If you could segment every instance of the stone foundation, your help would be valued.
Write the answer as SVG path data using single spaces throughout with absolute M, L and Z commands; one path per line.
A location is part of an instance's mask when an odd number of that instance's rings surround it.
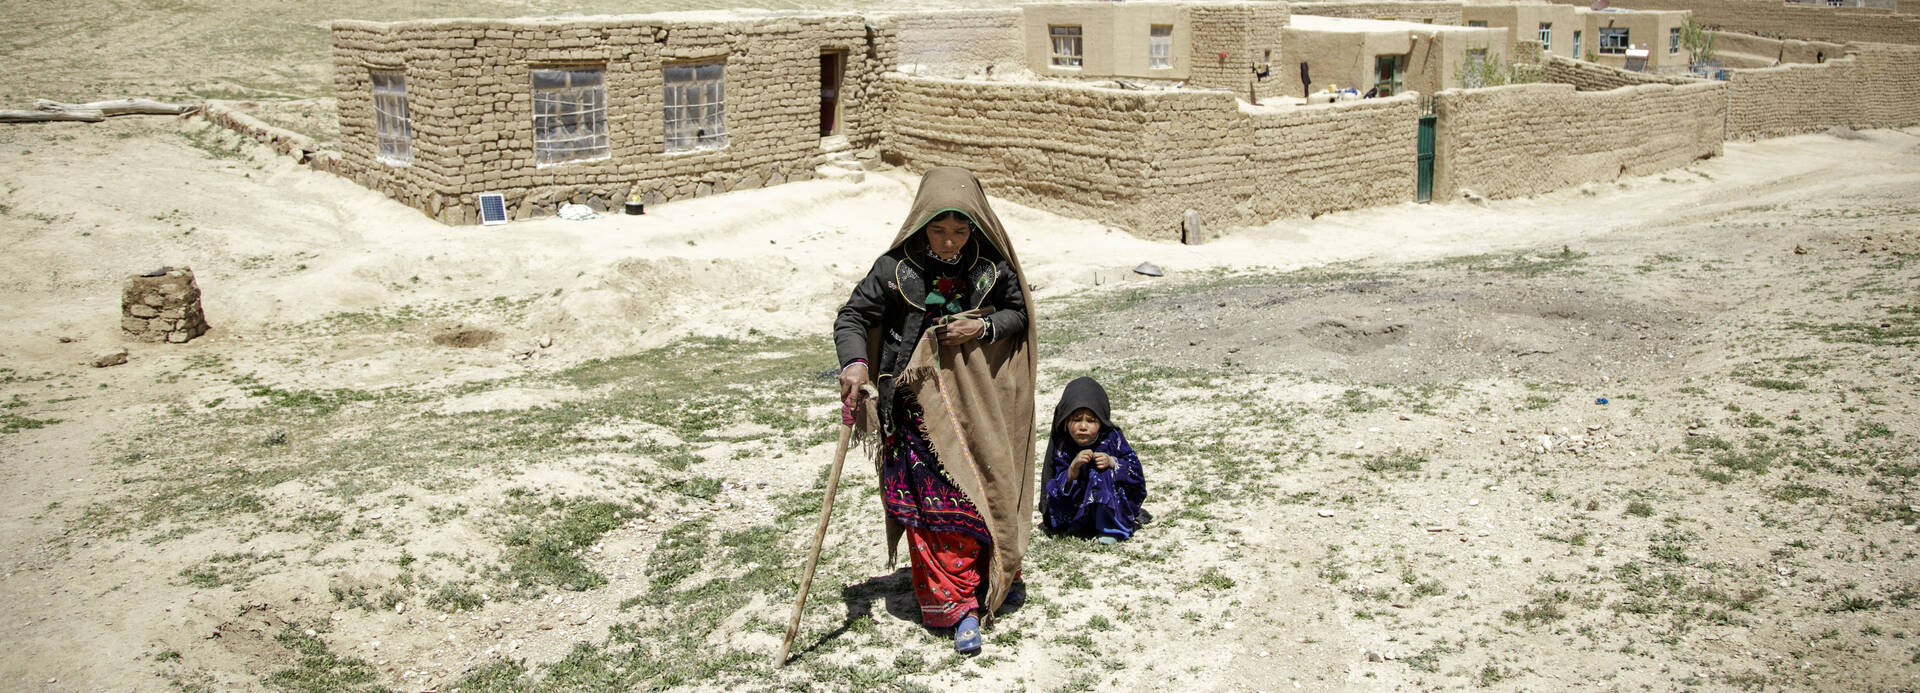
M 122 328 L 125 339 L 144 342 L 184 343 L 205 333 L 209 328 L 205 320 L 200 300 L 201 296 L 191 269 L 166 267 L 149 274 L 129 277 L 124 284 L 122 302 Z

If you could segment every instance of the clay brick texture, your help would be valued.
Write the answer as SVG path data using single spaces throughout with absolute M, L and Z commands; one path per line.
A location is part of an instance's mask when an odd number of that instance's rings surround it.
M 881 30 L 870 32 L 864 18 L 849 15 L 677 20 L 672 14 L 635 17 L 521 20 L 431 20 L 390 23 L 342 21 L 333 24 L 335 86 L 339 101 L 343 173 L 449 224 L 477 223 L 476 193 L 502 192 L 510 213 L 522 218 L 570 201 L 610 209 L 634 194 L 655 202 L 810 178 L 820 156 L 821 53 L 844 55 L 842 132 L 857 146 L 872 143 L 879 131 L 869 94 L 883 67 L 894 64 L 893 41 Z M 595 69 L 603 72 L 606 156 L 546 165 L 536 163 L 532 72 L 543 69 Z M 664 68 L 704 63 L 723 64 L 726 146 L 667 152 Z M 412 130 L 411 161 L 399 166 L 378 158 L 372 76 L 376 70 L 402 73 Z
M 951 164 L 973 170 L 994 194 L 1111 224 L 1146 238 L 1178 240 L 1183 211 L 1195 208 L 1209 223 L 1256 224 L 1280 217 L 1410 201 L 1414 193 L 1418 105 L 1414 96 L 1307 107 L 1241 108 L 1231 92 L 1137 91 L 1081 86 L 986 82 L 890 75 L 885 82 L 890 102 L 883 148 L 909 169 Z
M 1599 92 L 1579 92 L 1567 84 L 1533 84 L 1470 90 L 1448 90 L 1436 95 L 1437 133 L 1435 200 L 1457 197 L 1466 190 L 1491 198 L 1520 197 L 1628 175 L 1641 175 L 1685 166 L 1696 160 L 1721 154 L 1727 87 L 1721 83 L 1678 85 L 1650 84 Z
M 1795 65 L 1734 71 L 1728 83 L 1727 138 L 1746 140 L 1822 131 L 1840 124 L 1860 128 L 1920 126 L 1920 46 L 1860 43 L 1847 45 L 1848 55 L 1816 65 Z
M 1920 44 L 1920 15 L 1892 12 L 1882 9 L 1825 6 L 1808 4 L 1792 4 L 1777 0 L 1614 0 L 1611 5 L 1621 8 L 1648 10 L 1691 10 L 1699 22 L 1715 29 L 1748 34 L 1834 42 L 1861 41 L 1913 44 Z M 1587 0 L 1557 0 L 1563 4 L 1586 6 L 1592 4 Z
M 1646 84 L 1666 84 L 1675 85 L 1695 83 L 1700 81 L 1692 78 L 1631 71 L 1599 64 L 1552 55 L 1543 62 L 1544 72 L 1542 81 L 1575 86 L 1580 91 L 1606 91 L 1622 87 Z
M 1390 19 L 1402 21 L 1458 26 L 1464 26 L 1462 2 L 1437 2 L 1422 0 L 1370 2 L 1320 2 L 1290 3 L 1291 14 L 1364 19 Z

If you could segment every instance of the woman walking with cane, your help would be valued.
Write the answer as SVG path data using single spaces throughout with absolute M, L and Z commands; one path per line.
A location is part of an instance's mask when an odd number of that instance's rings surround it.
M 855 405 L 869 381 L 877 387 L 882 441 L 876 460 L 887 529 L 890 565 L 902 534 L 907 538 L 915 593 L 926 627 L 953 628 L 955 650 L 972 655 L 981 649 L 980 625 L 1005 601 L 1017 578 L 1031 528 L 1034 490 L 1033 455 L 1034 329 L 1026 304 L 1027 288 L 1009 239 L 971 172 L 944 166 L 927 171 L 902 229 L 839 311 L 834 328 L 842 401 Z

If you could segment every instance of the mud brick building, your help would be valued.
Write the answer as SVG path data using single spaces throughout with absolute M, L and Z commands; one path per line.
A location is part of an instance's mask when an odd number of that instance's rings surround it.
M 1886 9 L 1789 5 L 1773 0 L 1617 0 L 1636 12 L 1602 12 L 1547 2 L 1152 0 L 1023 4 L 1001 9 L 854 14 L 737 11 L 574 18 L 334 23 L 332 30 L 342 143 L 337 151 L 316 153 L 313 166 L 347 176 L 449 224 L 478 223 L 477 194 L 500 193 L 515 219 L 549 214 L 563 201 L 613 210 L 630 197 L 654 203 L 803 180 L 836 152 L 865 149 L 909 170 L 952 164 L 973 169 L 996 195 L 1104 222 L 1146 238 L 1179 239 L 1185 210 L 1195 210 L 1214 228 L 1264 223 L 1280 217 L 1411 201 L 1516 196 L 1678 167 L 1720 153 L 1722 141 L 1818 131 L 1834 126 L 1881 127 L 1920 124 L 1920 18 Z M 1668 73 L 1692 58 L 1669 43 L 1690 9 L 1728 50 L 1724 82 Z M 1461 84 L 1459 65 L 1468 60 L 1536 63 L 1545 84 Z M 1599 50 L 1599 30 L 1625 28 L 1652 54 L 1640 71 L 1621 70 L 1622 56 Z M 1329 82 L 1375 92 L 1380 98 L 1333 101 L 1305 95 Z

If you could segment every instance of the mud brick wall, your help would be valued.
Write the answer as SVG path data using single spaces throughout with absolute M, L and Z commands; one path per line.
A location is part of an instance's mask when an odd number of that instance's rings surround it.
M 972 170 L 992 195 L 1132 228 L 1141 222 L 1131 209 L 1152 183 L 1153 153 L 1144 143 L 1143 108 L 1153 94 L 1068 85 L 966 81 L 894 74 L 887 77 L 888 105 L 887 132 L 881 145 L 885 156 L 914 171 L 948 164 Z
M 339 103 L 342 150 L 338 168 L 358 181 L 450 224 L 478 223 L 475 195 L 486 191 L 504 193 L 510 214 L 524 219 L 568 201 L 612 209 L 632 193 L 657 202 L 810 178 L 819 156 L 819 54 L 844 50 L 847 60 L 840 94 L 845 105 L 841 131 L 858 147 L 876 142 L 880 130 L 869 94 L 898 44 L 883 28 L 869 32 L 865 19 L 852 15 L 769 16 L 721 20 L 674 15 L 562 19 L 430 20 L 389 23 L 342 21 L 333 24 L 335 88 Z M 605 67 L 609 158 L 536 167 L 534 159 L 531 73 L 533 69 L 584 65 Z M 663 67 L 670 63 L 724 60 L 724 95 L 729 143 L 725 148 L 665 153 Z M 402 166 L 376 161 L 371 69 L 403 70 L 413 135 L 411 164 Z
M 1189 5 L 1186 9 L 1190 30 L 1187 86 L 1205 89 L 1222 89 L 1246 96 L 1250 83 L 1259 98 L 1281 95 L 1285 89 L 1285 80 L 1279 78 L 1277 63 L 1282 57 L 1281 34 L 1290 17 L 1289 5 L 1282 2 Z M 1264 80 L 1255 77 L 1256 68 L 1267 68 L 1268 75 Z
M 128 340 L 149 342 L 184 343 L 205 333 L 209 328 L 202 311 L 201 294 L 190 267 L 168 268 L 158 276 L 134 276 L 124 280 L 122 301 L 122 334 Z
M 1885 44 L 1849 44 L 1847 56 L 1816 65 L 1794 65 L 1734 71 L 1728 82 L 1727 138 L 1746 140 L 1822 131 L 1840 124 L 1857 128 L 1900 127 L 1920 124 L 1920 46 Z
M 949 164 L 974 170 L 991 194 L 1114 225 L 1146 239 L 1178 240 L 1183 211 L 1194 208 L 1208 224 L 1257 224 L 1285 216 L 1410 201 L 1414 193 L 1418 95 L 1311 107 L 1244 108 L 1233 93 L 1221 91 L 1134 91 L 1059 84 L 981 82 L 892 75 L 887 80 L 892 105 L 883 152 L 912 171 Z
M 899 69 L 917 74 L 944 76 L 964 76 L 989 68 L 1015 70 L 1025 62 L 1025 50 L 1022 41 L 1022 12 L 1017 9 L 969 10 L 933 11 L 875 16 L 874 25 L 889 28 L 898 46 L 896 52 Z
M 1422 0 L 1409 0 L 1405 2 L 1308 2 L 1291 4 L 1291 14 L 1366 19 L 1391 18 L 1400 21 L 1424 23 L 1428 20 L 1437 25 L 1464 25 L 1462 2 L 1434 2 Z
M 1840 43 L 1794 40 L 1781 40 L 1751 35 L 1726 32 L 1710 32 L 1713 42 L 1714 56 L 1725 67 L 1736 68 L 1769 67 L 1782 63 L 1818 64 L 1824 59 L 1832 59 L 1845 55 L 1845 45 Z
M 1417 174 L 1417 129 L 1420 94 L 1409 93 L 1394 97 L 1293 108 L 1271 113 L 1257 113 L 1252 116 L 1254 135 L 1248 178 L 1252 179 L 1251 199 L 1255 219 L 1266 220 L 1293 214 L 1315 215 L 1332 211 L 1413 201 Z
M 1579 92 L 1567 84 L 1535 84 L 1468 90 L 1447 90 L 1436 95 L 1437 129 L 1435 200 L 1457 198 L 1464 189 L 1495 199 L 1523 196 L 1629 175 L 1640 175 L 1685 166 L 1697 159 L 1720 155 L 1726 104 L 1726 85 L 1706 82 L 1688 85 L 1642 85 L 1601 92 Z
M 1574 85 L 1578 91 L 1606 91 L 1622 87 L 1646 84 L 1664 84 L 1675 85 L 1699 83 L 1699 79 L 1631 71 L 1604 65 L 1557 56 L 1551 56 L 1544 63 L 1543 82 Z
M 1920 44 L 1920 15 L 1869 8 L 1835 7 L 1786 3 L 1779 0 L 1616 0 L 1611 4 L 1616 7 L 1647 10 L 1691 10 L 1698 21 L 1709 27 L 1726 31 L 1782 38 L 1838 42 L 1861 41 L 1912 44 Z M 1557 0 L 1563 4 L 1586 6 L 1591 3 L 1586 0 Z

